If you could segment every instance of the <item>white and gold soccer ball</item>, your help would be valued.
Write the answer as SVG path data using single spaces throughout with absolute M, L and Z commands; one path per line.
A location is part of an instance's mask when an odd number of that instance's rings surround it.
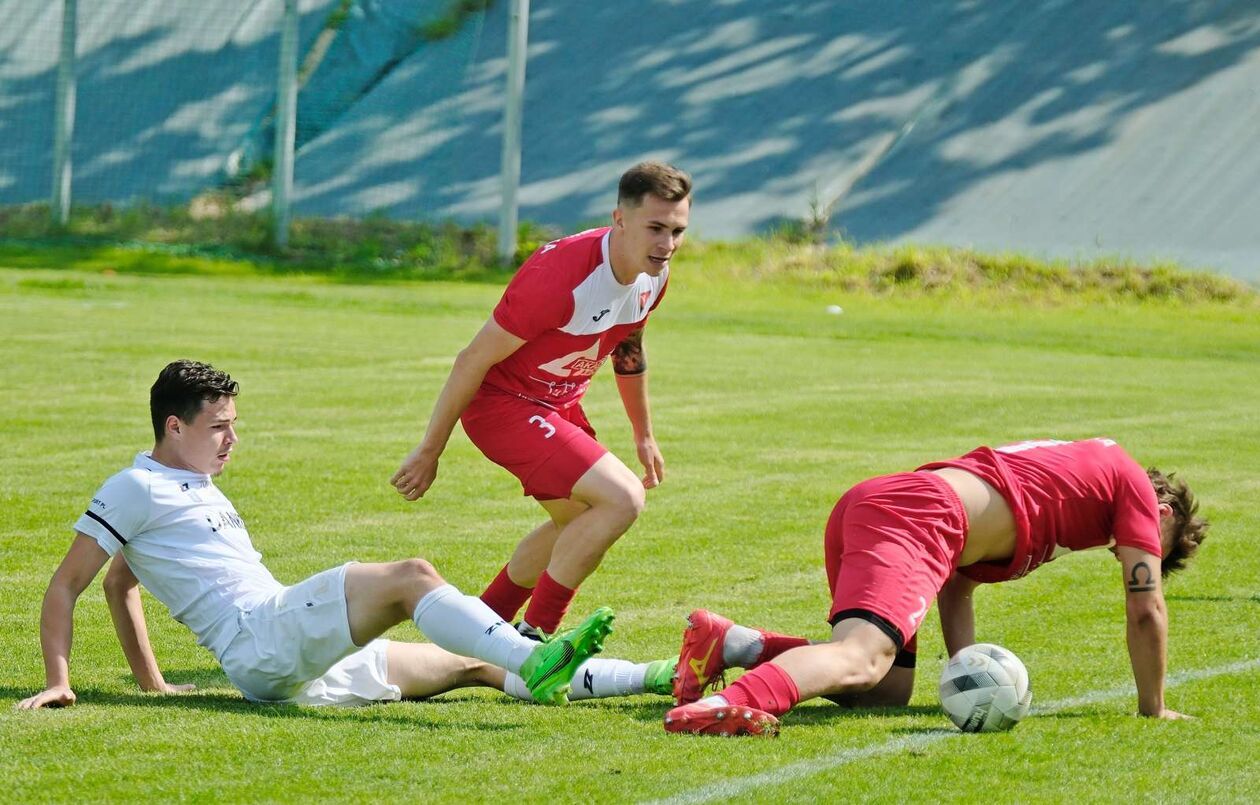
M 1029 712 L 1032 697 L 1027 670 L 1022 662 L 1009 650 L 993 644 L 975 644 L 961 650 L 949 660 L 942 672 L 939 688 L 942 707 L 956 726 L 964 732 L 990 732 L 1010 729 Z

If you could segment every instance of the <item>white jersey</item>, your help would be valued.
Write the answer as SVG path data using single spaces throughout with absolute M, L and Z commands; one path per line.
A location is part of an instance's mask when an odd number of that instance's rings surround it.
M 237 617 L 283 587 L 262 563 L 237 512 L 208 475 L 170 468 L 154 460 L 148 452 L 140 452 L 133 465 L 109 478 L 96 494 L 86 512 L 75 523 L 74 529 L 92 538 L 111 556 L 121 550 L 137 579 L 170 610 L 174 617 L 193 631 L 199 644 L 207 647 L 218 659 L 239 630 Z

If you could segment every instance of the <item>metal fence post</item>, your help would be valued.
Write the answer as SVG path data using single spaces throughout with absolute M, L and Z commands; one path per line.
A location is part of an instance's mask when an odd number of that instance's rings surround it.
M 274 222 L 274 245 L 281 250 L 288 245 L 291 214 L 291 198 L 293 183 L 294 146 L 295 138 L 298 20 L 297 0 L 284 0 L 284 15 L 282 26 L 275 120 L 275 140 L 273 166 L 273 189 L 272 206 Z
M 508 36 L 508 64 L 501 173 L 502 194 L 498 246 L 500 259 L 506 263 L 514 261 L 517 246 L 518 196 L 521 168 L 521 145 L 522 111 L 528 37 L 529 0 L 512 0 Z
M 53 153 L 53 173 L 51 211 L 55 222 L 60 225 L 68 223 L 71 204 L 72 166 L 71 150 L 73 135 L 76 95 L 75 63 L 76 59 L 77 0 L 64 0 L 59 62 L 57 74 Z

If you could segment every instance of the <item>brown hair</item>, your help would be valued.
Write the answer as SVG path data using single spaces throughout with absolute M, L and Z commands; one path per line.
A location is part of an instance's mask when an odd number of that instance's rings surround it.
M 168 364 L 161 372 L 150 390 L 150 412 L 156 439 L 159 443 L 164 437 L 166 419 L 173 414 L 184 422 L 191 423 L 200 412 L 203 401 L 213 402 L 224 396 L 237 396 L 240 385 L 226 373 L 204 363 L 188 360 L 178 360 Z
M 1176 479 L 1175 473 L 1164 474 L 1154 467 L 1146 469 L 1159 503 L 1169 505 L 1172 509 L 1175 523 L 1173 544 L 1161 562 L 1161 575 L 1166 578 L 1170 574 L 1185 567 L 1187 562 L 1197 551 L 1206 534 L 1209 524 L 1205 518 L 1197 516 L 1198 503 L 1193 494 L 1184 482 Z
M 690 175 L 683 171 L 665 163 L 656 161 L 647 161 L 634 165 L 621 176 L 618 191 L 618 206 L 636 206 L 642 205 L 644 197 L 650 194 L 666 201 L 677 202 L 689 198 L 692 190 L 692 181 Z

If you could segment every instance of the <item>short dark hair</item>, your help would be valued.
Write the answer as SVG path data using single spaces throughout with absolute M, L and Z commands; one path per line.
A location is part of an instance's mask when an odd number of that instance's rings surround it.
M 670 202 L 678 202 L 690 197 L 692 189 L 692 180 L 689 174 L 671 165 L 656 161 L 646 161 L 634 165 L 621 176 L 618 191 L 618 205 L 636 207 L 642 204 L 644 197 L 649 194 Z
M 150 389 L 150 412 L 156 440 L 160 442 L 164 436 L 166 419 L 172 414 L 185 422 L 192 422 L 200 411 L 203 402 L 213 402 L 224 396 L 234 397 L 238 394 L 239 384 L 226 373 L 204 363 L 188 360 L 178 360 L 170 363 L 163 369 Z
M 1152 466 L 1147 471 L 1159 503 L 1169 505 L 1173 512 L 1175 524 L 1173 543 L 1167 555 L 1162 558 L 1161 573 L 1164 577 L 1185 567 L 1189 559 L 1194 556 L 1205 537 L 1209 524 L 1205 518 L 1197 516 L 1198 502 L 1185 483 L 1177 479 L 1175 473 L 1165 474 Z

